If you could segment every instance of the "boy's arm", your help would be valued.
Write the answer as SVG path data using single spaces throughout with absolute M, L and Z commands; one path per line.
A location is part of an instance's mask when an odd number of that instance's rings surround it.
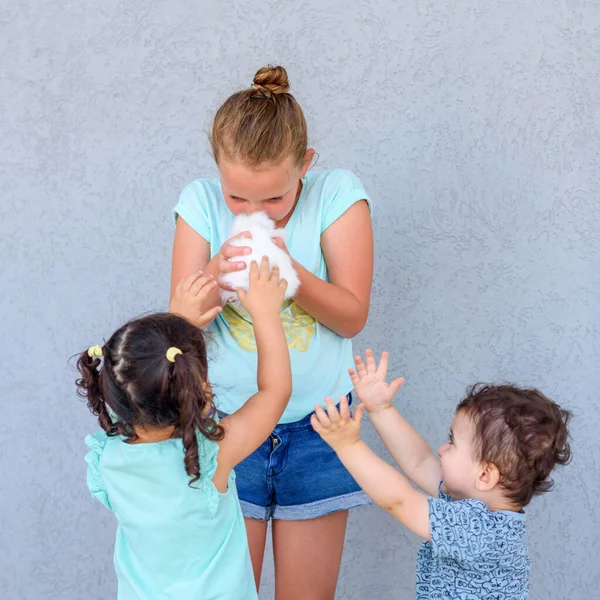
M 396 463 L 409 479 L 430 496 L 436 496 L 442 476 L 440 462 L 421 435 L 405 420 L 395 407 L 390 405 L 379 410 L 375 410 L 369 413 L 372 424 L 384 443 L 388 451 Z
M 360 486 L 374 502 L 383 508 L 409 529 L 425 540 L 431 540 L 429 518 L 429 507 L 427 497 L 412 487 L 405 477 L 379 457 L 364 443 L 360 440 L 338 451 L 338 457 Z
M 388 364 L 388 352 L 382 353 L 379 365 L 376 364 L 372 351 L 368 349 L 365 354 L 365 363 L 359 355 L 355 357 L 356 371 L 350 368 L 349 373 L 357 396 L 366 409 L 377 432 L 382 439 L 388 451 L 405 474 L 417 485 L 429 495 L 436 496 L 441 476 L 441 468 L 438 460 L 422 437 L 408 423 L 392 405 L 395 394 L 405 381 L 400 376 L 388 384 L 386 380 Z
M 330 445 L 344 465 L 360 486 L 376 503 L 389 512 L 409 529 L 424 539 L 430 540 L 429 511 L 428 499 L 423 494 L 413 489 L 405 477 L 376 455 L 360 438 L 360 429 L 364 408 L 362 404 L 357 407 L 355 413 L 351 416 L 347 399 L 341 397 L 339 412 L 330 397 L 326 399 L 327 412 L 319 404 L 315 408 L 315 414 L 310 418 L 313 427 L 326 443 Z

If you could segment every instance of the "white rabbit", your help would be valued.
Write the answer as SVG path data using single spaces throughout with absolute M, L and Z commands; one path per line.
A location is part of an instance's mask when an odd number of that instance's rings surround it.
M 280 272 L 280 278 L 287 280 L 287 287 L 285 295 L 286 299 L 294 296 L 300 284 L 299 279 L 294 269 L 291 258 L 286 252 L 275 245 L 271 239 L 279 238 L 285 241 L 288 233 L 282 228 L 276 228 L 274 222 L 263 212 L 258 212 L 251 215 L 241 214 L 234 221 L 231 232 L 231 237 L 246 231 L 251 234 L 252 238 L 239 238 L 229 242 L 234 246 L 249 246 L 252 250 L 252 254 L 235 258 L 238 260 L 243 260 L 247 265 L 246 269 L 227 273 L 221 276 L 220 280 L 235 289 L 240 288 L 248 292 L 249 284 L 249 276 L 250 264 L 254 259 L 260 267 L 262 256 L 268 256 L 271 268 L 278 265 Z M 221 289 L 221 299 L 225 302 L 230 302 L 237 299 L 237 293 Z

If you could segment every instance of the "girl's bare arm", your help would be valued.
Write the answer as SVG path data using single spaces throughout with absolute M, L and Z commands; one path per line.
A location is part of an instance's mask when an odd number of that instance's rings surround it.
M 330 282 L 326 282 L 313 274 L 297 262 L 293 261 L 301 282 L 295 301 L 309 314 L 325 326 L 345 338 L 352 338 L 360 332 L 366 323 L 369 310 L 373 273 L 373 234 L 369 209 L 366 201 L 360 201 L 353 205 L 322 234 L 321 243 L 328 270 Z

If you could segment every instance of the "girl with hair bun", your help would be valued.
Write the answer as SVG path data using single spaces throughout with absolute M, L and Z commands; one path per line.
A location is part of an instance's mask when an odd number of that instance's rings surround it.
M 172 291 L 182 278 L 201 269 L 219 281 L 223 274 L 246 268 L 245 258 L 251 248 L 232 244 L 230 233 L 235 216 L 263 211 L 287 233 L 287 241 L 272 241 L 289 254 L 301 282 L 296 295 L 282 303 L 280 314 L 286 336 L 292 371 L 292 396 L 276 427 L 262 445 L 236 467 L 238 492 L 245 520 L 257 589 L 260 581 L 268 522 L 272 520 L 277 600 L 328 600 L 334 597 L 345 533 L 348 510 L 371 502 L 331 449 L 309 425 L 315 404 L 328 396 L 351 396 L 352 384 L 347 371 L 353 365 L 352 338 L 362 330 L 368 317 L 373 269 L 373 240 L 369 198 L 357 176 L 347 170 L 309 171 L 316 151 L 309 147 L 305 114 L 291 92 L 286 70 L 281 66 L 260 68 L 249 87 L 231 95 L 217 111 L 209 139 L 220 178 L 195 180 L 184 189 L 173 212 L 176 224 L 172 266 Z M 209 364 L 216 405 L 223 416 L 238 410 L 256 389 L 257 353 L 251 317 L 239 301 L 224 305 L 209 329 L 215 344 Z M 219 289 L 213 291 L 205 309 L 218 309 L 221 305 Z

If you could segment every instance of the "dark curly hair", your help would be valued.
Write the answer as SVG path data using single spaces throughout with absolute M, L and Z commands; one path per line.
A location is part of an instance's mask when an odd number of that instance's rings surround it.
M 224 429 L 215 420 L 212 399 L 208 386 L 208 367 L 205 341 L 202 331 L 181 317 L 167 313 L 159 313 L 130 321 L 115 332 L 102 348 L 104 358 L 90 357 L 87 350 L 78 357 L 77 366 L 81 376 L 76 382 L 78 395 L 86 399 L 90 411 L 97 416 L 101 427 L 110 436 L 121 435 L 129 442 L 138 439 L 134 427 L 175 427 L 174 437 L 181 437 L 185 451 L 184 462 L 191 484 L 200 478 L 197 433 L 216 441 L 223 439 Z M 167 350 L 174 346 L 182 351 L 171 363 L 166 357 Z
M 572 414 L 535 389 L 522 389 L 508 385 L 495 386 L 478 384 L 469 389 L 467 397 L 458 405 L 456 412 L 465 414 L 474 423 L 477 460 L 493 464 L 498 468 L 507 498 L 520 506 L 526 506 L 534 496 L 548 491 L 554 486 L 550 474 L 556 465 L 566 465 L 571 459 L 568 427 Z

